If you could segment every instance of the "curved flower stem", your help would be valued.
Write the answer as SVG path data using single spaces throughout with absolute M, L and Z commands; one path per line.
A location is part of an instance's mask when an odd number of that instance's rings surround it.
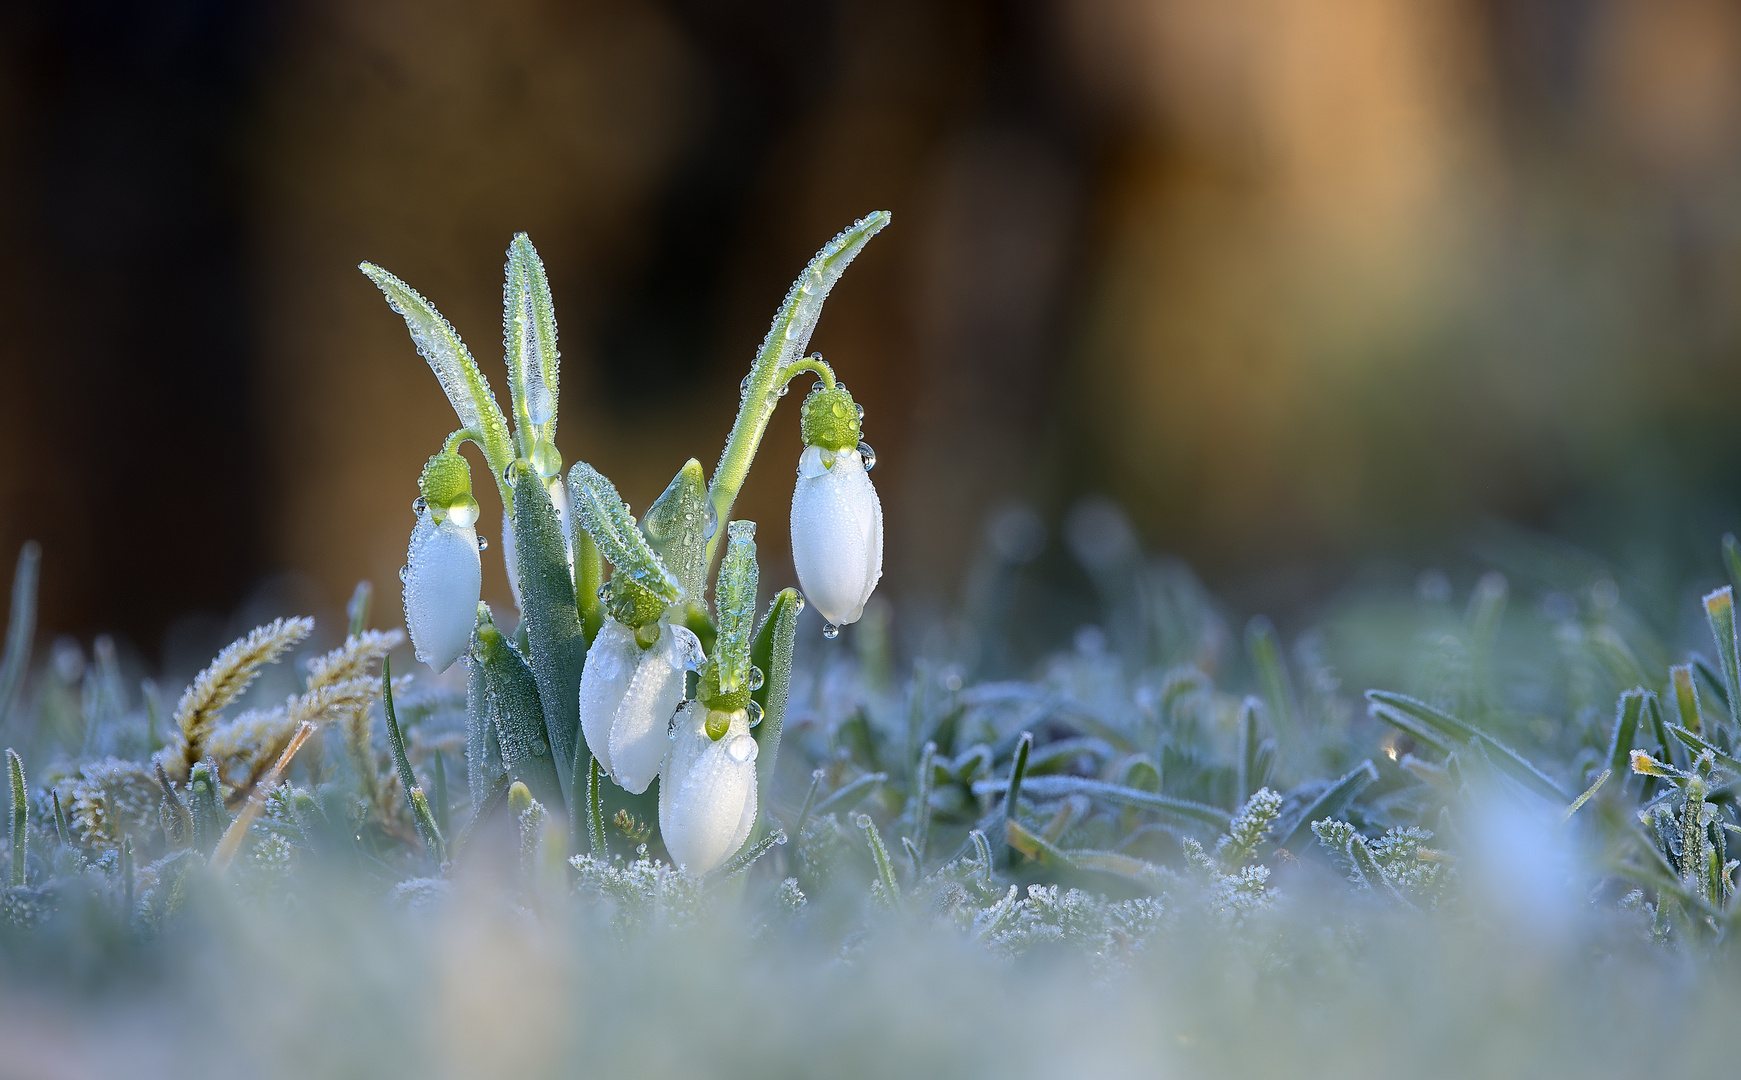
M 877 210 L 830 240 L 812 259 L 784 299 L 757 354 L 745 386 L 740 409 L 713 476 L 708 495 L 719 524 L 706 546 L 706 565 L 711 565 L 732 509 L 779 398 L 786 371 L 815 370 L 821 375 L 826 365 L 802 358 L 828 293 L 849 264 L 871 237 L 889 223 L 889 212 Z M 823 379 L 830 380 L 833 372 L 829 369 Z
M 816 354 L 791 362 L 782 369 L 776 381 L 776 386 L 782 388 L 803 371 L 811 371 L 817 374 L 826 388 L 833 389 L 837 384 L 836 377 L 831 367 Z

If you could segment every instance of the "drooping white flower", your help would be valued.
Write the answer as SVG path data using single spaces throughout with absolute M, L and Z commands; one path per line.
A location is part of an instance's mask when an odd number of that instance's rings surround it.
M 716 740 L 707 732 L 711 711 L 699 701 L 690 701 L 678 712 L 675 732 L 662 774 L 659 813 L 661 835 L 674 862 L 701 876 L 723 865 L 745 843 L 757 814 L 756 760 L 759 747 L 750 732 L 747 712 L 712 713 L 716 726 L 724 723 L 725 733 Z
M 406 622 L 417 658 L 440 672 L 449 667 L 467 648 L 476 618 L 481 592 L 481 566 L 475 529 L 469 525 L 461 526 L 450 515 L 438 523 L 428 511 L 421 513 L 411 536 L 402 591 Z
M 807 446 L 800 459 L 791 512 L 791 542 L 795 567 L 804 596 L 830 625 L 838 626 L 856 623 L 881 576 L 883 528 L 881 505 L 857 448 L 831 452 L 815 445 Z
M 704 657 L 700 642 L 688 628 L 661 623 L 657 640 L 645 650 L 637 642 L 634 630 L 612 618 L 606 618 L 587 655 L 579 690 L 579 712 L 584 739 L 602 768 L 622 787 L 635 795 L 644 792 L 658 772 L 670 745 L 669 724 L 685 693 L 685 672 L 699 667 Z

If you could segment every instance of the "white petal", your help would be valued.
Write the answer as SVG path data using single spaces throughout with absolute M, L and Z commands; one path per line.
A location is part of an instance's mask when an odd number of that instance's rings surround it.
M 857 622 L 879 579 L 882 565 L 882 523 L 880 502 L 856 449 L 837 454 L 832 468 L 818 470 L 823 454 L 818 447 L 806 447 L 794 492 L 791 517 L 791 540 L 795 567 L 804 595 L 826 621 L 839 626 Z
M 673 860 L 696 874 L 705 874 L 724 864 L 741 846 L 756 815 L 756 755 L 744 752 L 738 737 L 750 737 L 746 713 L 733 713 L 726 735 L 716 742 L 705 733 L 708 710 L 698 702 L 689 702 L 679 714 L 677 729 L 661 784 L 660 813 L 661 834 Z
M 583 736 L 589 748 L 606 772 L 612 772 L 612 759 L 610 751 L 611 732 L 620 703 L 639 662 L 641 652 L 630 629 L 613 619 L 606 618 L 588 652 L 579 689 L 579 713 Z
M 502 533 L 502 552 L 511 592 L 517 609 L 522 608 L 517 569 L 517 547 L 512 523 L 508 514 L 504 510 Z
M 638 665 L 623 694 L 610 730 L 608 759 L 613 780 L 632 794 L 642 794 L 655 777 L 670 746 L 669 721 L 683 699 L 685 685 L 683 657 L 670 624 L 662 624 L 660 638 L 639 656 Z
M 476 619 L 481 589 L 481 568 L 475 530 L 445 521 L 438 524 L 424 513 L 413 530 L 408 551 L 406 575 L 402 591 L 406 622 L 417 658 L 442 672 L 467 650 Z

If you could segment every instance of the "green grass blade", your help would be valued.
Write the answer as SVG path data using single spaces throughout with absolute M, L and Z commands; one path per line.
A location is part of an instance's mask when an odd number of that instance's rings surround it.
M 403 735 L 398 723 L 392 695 L 390 668 L 390 657 L 382 657 L 382 691 L 383 707 L 392 758 L 401 786 L 411 810 L 412 820 L 429 854 L 438 864 L 445 861 L 445 845 L 443 837 L 414 774 L 406 753 Z
M 1247 624 L 1246 643 L 1248 654 L 1269 707 L 1278 733 L 1285 742 L 1297 748 L 1301 732 L 1297 702 L 1273 624 L 1265 617 L 1257 616 Z
M 1222 828 L 1229 824 L 1232 816 L 1223 809 L 1170 796 L 1135 789 L 1088 778 L 1069 776 L 1039 776 L 1025 778 L 1023 789 L 1035 797 L 1047 799 L 1079 794 L 1119 804 L 1176 816 Z M 1008 779 L 986 779 L 974 783 L 971 790 L 975 796 L 1007 792 Z
M 9 747 L 6 754 L 8 765 L 11 815 L 10 820 L 11 861 L 10 882 L 14 888 L 25 885 L 28 860 L 27 796 L 24 772 L 21 757 Z
M 1734 771 L 1741 772 L 1741 761 L 1719 749 L 1693 732 L 1682 726 L 1669 724 L 1666 730 L 1695 754 L 1706 751 L 1711 752 L 1716 763 Z
M 1304 837 L 1311 836 L 1310 826 L 1313 821 L 1341 817 L 1364 790 L 1379 778 L 1372 760 L 1367 759 L 1327 789 L 1303 811 L 1291 829 L 1278 845 L 1291 851 L 1298 851 L 1294 845 Z
M 1722 672 L 1726 698 L 1725 705 L 1736 700 L 1741 688 L 1741 655 L 1738 650 L 1732 588 L 1726 586 L 1707 595 L 1702 600 L 1716 645 L 1717 659 Z
M 1609 745 L 1607 757 L 1610 771 L 1624 779 L 1628 774 L 1629 755 L 1635 744 L 1639 721 L 1642 715 L 1648 692 L 1641 687 L 1624 692 L 1618 699 L 1614 732 Z
M 1023 731 L 1020 736 L 1015 752 L 1010 775 L 1006 785 L 1003 807 L 1007 832 L 1007 824 L 1016 821 L 1022 784 L 1026 771 L 1033 743 L 1033 736 L 1031 732 Z
M 1368 701 L 1390 706 L 1455 742 L 1481 745 L 1490 755 L 1497 755 L 1496 766 L 1532 790 L 1563 805 L 1573 798 L 1555 782 L 1521 755 L 1494 737 L 1451 715 L 1408 696 L 1387 691 L 1369 690 L 1367 694 Z
M 1696 733 L 1703 731 L 1702 719 L 1691 664 L 1670 667 L 1671 684 L 1680 726 Z

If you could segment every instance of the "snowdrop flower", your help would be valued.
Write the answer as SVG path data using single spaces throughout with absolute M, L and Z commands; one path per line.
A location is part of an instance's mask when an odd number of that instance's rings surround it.
M 668 756 L 662 775 L 659 814 L 661 834 L 673 861 L 700 876 L 723 865 L 746 842 L 757 815 L 756 741 L 750 733 L 750 713 L 743 707 L 728 712 L 691 700 L 678 713 Z
M 881 504 L 867 473 L 876 460 L 868 445 L 859 441 L 861 411 L 843 386 L 816 388 L 805 400 L 801 424 L 806 447 L 800 459 L 791 512 L 791 542 L 795 567 L 803 593 L 829 624 L 824 633 L 832 638 L 838 626 L 856 623 L 881 576 L 883 526 Z
M 402 574 L 405 617 L 417 658 L 440 672 L 449 667 L 468 647 L 481 594 L 481 565 L 475 526 L 479 507 L 470 492 L 469 471 L 462 456 L 445 450 L 431 458 L 420 481 L 422 496 L 417 502 L 418 520 L 410 539 L 406 566 Z
M 694 632 L 663 619 L 646 629 L 658 634 L 652 645 L 643 649 L 635 630 L 614 618 L 606 618 L 588 652 L 579 689 L 579 714 L 584 738 L 601 767 L 624 789 L 635 794 L 643 793 L 658 773 L 669 746 L 669 723 L 685 694 L 685 672 L 699 668 L 703 659 L 702 647 Z

